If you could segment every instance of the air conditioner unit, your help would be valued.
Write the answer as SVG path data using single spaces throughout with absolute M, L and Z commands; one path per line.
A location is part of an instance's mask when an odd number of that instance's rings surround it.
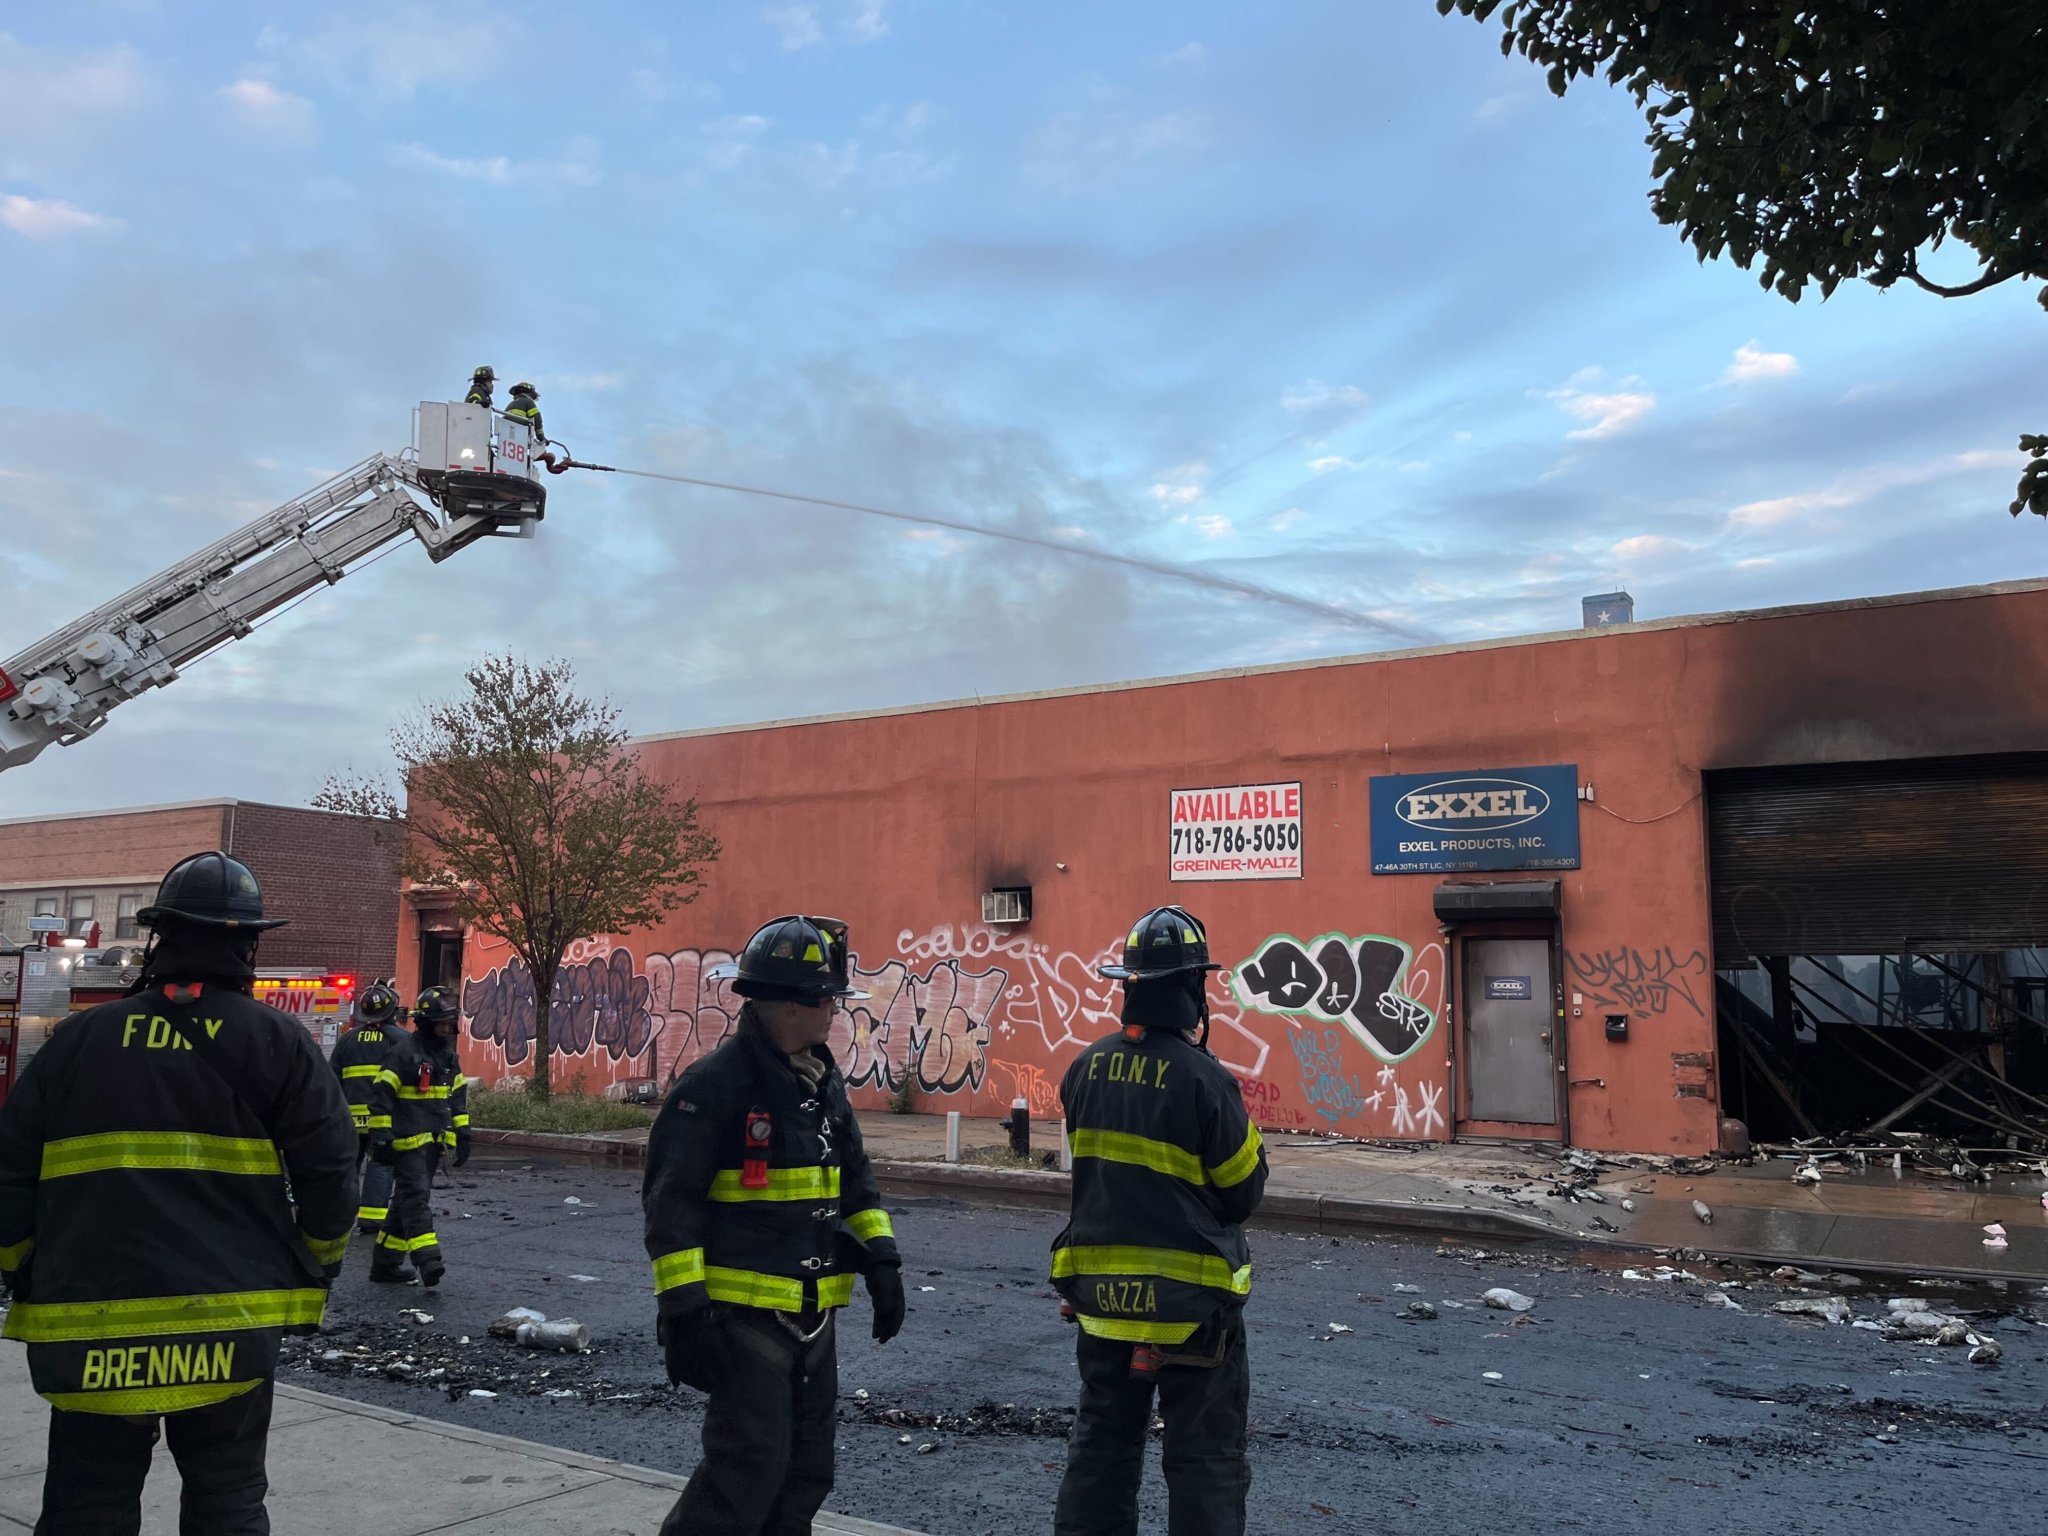
M 983 893 L 981 899 L 982 921 L 986 924 L 1017 924 L 1029 921 L 1031 914 L 1031 890 L 1027 887 L 998 889 Z

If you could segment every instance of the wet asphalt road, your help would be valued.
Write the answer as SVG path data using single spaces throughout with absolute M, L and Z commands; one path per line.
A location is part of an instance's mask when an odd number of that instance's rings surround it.
M 1710 1528 L 1800 1533 L 2048 1530 L 2048 1331 L 2017 1314 L 1979 1324 L 2005 1347 L 1998 1367 L 1970 1366 L 1964 1349 L 1890 1342 L 1871 1332 L 1759 1314 L 1794 1291 L 1771 1284 L 1733 1292 L 1744 1313 L 1707 1305 L 1708 1281 L 1756 1274 L 1692 1263 L 1703 1284 L 1631 1282 L 1580 1254 L 1529 1250 L 1474 1259 L 1470 1248 L 1256 1232 L 1252 1305 L 1252 1532 L 1471 1531 L 1537 1522 L 1567 1531 L 1624 1533 Z M 435 1202 L 450 1275 L 437 1292 L 370 1286 L 367 1243 L 354 1244 L 322 1338 L 292 1342 L 284 1380 L 414 1412 L 679 1472 L 694 1464 L 701 1398 L 662 1379 L 634 1173 L 477 1159 Z M 1042 1276 L 1056 1215 L 928 1200 L 894 1205 L 912 1307 L 904 1336 L 885 1348 L 870 1341 L 864 1295 L 842 1317 L 840 1467 L 831 1508 L 944 1536 L 1047 1531 L 1073 1399 L 1072 1337 Z M 597 1341 L 588 1356 L 541 1355 L 486 1337 L 486 1323 L 516 1303 L 586 1321 Z M 1508 1286 L 1538 1301 L 1523 1318 L 1479 1307 L 1481 1292 Z M 1165 1530 L 1156 1451 L 1146 1473 L 1144 1530 Z M 1972 1306 L 2023 1305 L 2048 1321 L 2048 1297 L 1975 1295 Z M 1407 1284 L 1442 1309 L 1437 1321 L 1406 1321 Z M 1885 1288 L 1843 1292 L 1863 1317 L 1878 1314 Z M 424 1326 L 398 1316 L 409 1305 L 434 1315 Z M 1904 1293 L 1955 1298 L 1953 1286 Z

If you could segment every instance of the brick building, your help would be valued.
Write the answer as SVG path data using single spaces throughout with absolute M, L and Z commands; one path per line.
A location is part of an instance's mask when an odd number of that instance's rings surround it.
M 89 938 L 97 926 L 102 947 L 139 944 L 147 940 L 134 915 L 148 904 L 163 873 L 182 856 L 222 848 L 252 867 L 264 888 L 267 912 L 291 922 L 264 937 L 262 963 L 374 977 L 392 974 L 395 964 L 398 894 L 396 839 L 371 821 L 317 810 L 224 799 L 0 821 L 0 944 L 26 944 L 34 915 L 62 917 L 68 937 Z
M 1222 973 L 1211 982 L 1212 1042 L 1263 1125 L 1378 1138 L 1539 1140 L 1610 1149 L 1697 1153 L 1716 1146 L 1725 1116 L 1767 1135 L 1811 1135 L 1878 1125 L 2045 1141 L 2048 1082 L 2048 580 L 1690 618 L 640 739 L 643 764 L 697 803 L 724 850 L 699 898 L 644 931 L 591 936 L 568 958 L 552 1008 L 555 1082 L 665 1081 L 729 1034 L 738 1003 L 715 970 L 765 918 L 808 910 L 850 920 L 865 999 L 841 1011 L 832 1044 L 862 1104 L 907 1095 L 928 1109 L 1053 1112 L 1061 1073 L 1083 1044 L 1116 1027 L 1117 992 L 1094 969 L 1146 906 L 1179 900 L 1206 919 Z M 468 1070 L 485 1081 L 531 1073 L 535 1012 L 524 966 L 478 934 L 458 950 L 425 901 L 405 908 L 404 981 L 430 955 L 462 976 Z

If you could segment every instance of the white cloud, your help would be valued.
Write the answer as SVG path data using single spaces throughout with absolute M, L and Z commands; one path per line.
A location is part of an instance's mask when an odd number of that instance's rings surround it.
M 1022 152 L 1021 167 L 1024 176 L 1052 190 L 1068 191 L 1114 181 L 1150 161 L 1188 156 L 1208 147 L 1213 136 L 1207 120 L 1197 112 L 1181 110 L 1143 119 L 1118 111 L 1065 112 L 1052 117 L 1034 133 Z
M 410 143 L 397 146 L 395 156 L 402 164 L 443 175 L 500 186 L 536 183 L 554 183 L 577 186 L 595 186 L 602 178 L 597 170 L 579 160 L 519 161 L 502 155 L 478 158 L 448 157 L 418 144 Z
M 886 18 L 886 0 L 854 0 L 853 13 L 846 23 L 846 31 L 860 42 L 875 42 L 888 33 L 889 24 Z
M 1218 514 L 1209 514 L 1197 518 L 1194 523 L 1198 530 L 1205 538 L 1216 539 L 1232 535 L 1235 531 L 1233 522 L 1226 516 Z
M 1281 403 L 1284 409 L 1297 416 L 1340 414 L 1349 415 L 1361 412 L 1371 405 L 1370 397 L 1354 384 L 1332 385 L 1313 378 L 1283 392 Z
M 314 116 L 313 105 L 308 99 L 277 87 L 261 79 L 246 77 L 220 89 L 220 94 L 244 126 L 262 132 L 302 135 L 312 127 Z
M 556 374 L 550 376 L 550 387 L 562 391 L 580 393 L 594 393 L 611 391 L 621 387 L 625 382 L 624 375 L 617 373 L 596 373 L 592 374 Z
M 1050 532 L 1057 537 L 1079 540 L 1094 538 L 1093 532 L 1083 527 L 1075 525 L 1062 525 L 1051 528 Z
M 1736 568 L 1740 570 L 1754 570 L 1767 568 L 1776 565 L 1776 557 L 1754 557 L 1736 561 Z
M 1474 434 L 1469 430 L 1460 430 L 1452 433 L 1452 440 L 1458 442 L 1466 442 L 1472 440 Z
M 1326 455 L 1308 461 L 1308 469 L 1317 474 L 1326 474 L 1344 469 L 1357 467 L 1352 461 L 1340 455 Z
M 498 77 L 531 47 L 520 22 L 492 9 L 482 0 L 441 0 L 432 8 L 367 2 L 344 12 L 318 12 L 329 20 L 318 30 L 297 37 L 278 25 L 264 28 L 257 45 L 266 53 L 318 71 L 355 89 L 386 96 L 410 97 L 423 86 L 463 83 Z
M 1646 534 L 1633 536 L 1619 540 L 1610 547 L 1609 555 L 1618 560 L 1636 562 L 1663 558 L 1689 551 L 1694 547 L 1676 538 L 1660 535 Z
M 1433 467 L 1431 461 L 1423 460 L 1403 461 L 1396 466 L 1397 472 L 1406 475 L 1426 473 Z
M 1728 513 L 1730 523 L 1738 527 L 1765 528 L 1801 518 L 1816 512 L 1839 510 L 1859 505 L 1885 492 L 1926 483 L 1959 471 L 2016 464 L 2019 456 L 2015 450 L 1971 450 L 1916 464 L 1884 466 L 1869 470 L 1852 471 L 1815 490 L 1741 504 Z
M 1302 521 L 1306 515 L 1299 507 L 1292 507 L 1272 515 L 1269 520 L 1269 527 L 1274 531 L 1284 531 Z
M 968 547 L 970 540 L 949 530 L 932 528 L 919 528 L 902 531 L 901 538 L 910 541 L 929 544 L 940 554 L 953 554 Z
M 87 119 L 109 115 L 131 105 L 140 93 L 144 77 L 137 54 L 124 45 L 93 53 L 72 55 L 25 45 L 6 32 L 0 32 L 0 133 L 10 140 L 47 137 L 51 132 Z
M 110 228 L 118 221 L 80 209 L 62 200 L 38 200 L 19 195 L 0 195 L 0 223 L 17 233 L 32 238 L 52 238 L 80 230 Z
M 785 50 L 794 51 L 821 44 L 825 39 L 816 7 L 808 4 L 788 4 L 766 8 L 761 14 L 763 18 L 779 32 L 781 45 Z
M 1192 41 L 1150 61 L 1154 67 L 1199 69 L 1207 62 L 1207 51 L 1206 46 L 1197 41 Z
M 1185 508 L 1201 501 L 1206 495 L 1205 484 L 1210 468 L 1205 460 L 1199 460 L 1160 472 L 1150 492 L 1155 501 L 1163 508 Z
M 1764 352 L 1753 338 L 1736 349 L 1733 360 L 1724 372 L 1723 382 L 1741 383 L 1792 377 L 1801 371 L 1796 357 L 1789 353 Z
M 1566 437 L 1577 440 L 1601 440 L 1618 435 L 1647 416 L 1656 406 L 1655 396 L 1636 380 L 1624 380 L 1616 390 L 1606 391 L 1581 387 L 1598 382 L 1601 370 L 1590 368 L 1579 371 L 1564 387 L 1544 392 L 1544 397 L 1555 401 L 1566 414 L 1589 425 L 1569 431 Z

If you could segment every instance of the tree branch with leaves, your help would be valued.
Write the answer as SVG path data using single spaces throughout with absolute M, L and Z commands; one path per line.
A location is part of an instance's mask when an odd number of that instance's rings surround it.
M 1560 97 L 1577 79 L 1601 77 L 1626 89 L 1647 116 L 1653 172 L 1652 208 L 1707 260 L 1727 255 L 1758 272 L 1763 285 L 1795 303 L 1811 284 L 1825 297 L 1849 279 L 1887 288 L 1902 280 L 1941 297 L 1966 297 L 2014 280 L 2044 283 L 2039 300 L 2048 308 L 2048 7 L 2036 0 L 1438 0 L 1438 10 L 1501 23 L 1501 49 L 1544 67 L 1551 90 Z M 2048 515 L 2048 438 L 2030 435 L 2019 446 L 2030 457 L 2010 512 Z M 1940 283 L 1921 272 L 1921 253 L 1948 242 L 1969 250 L 1979 270 L 1967 282 Z
M 503 940 L 526 965 L 535 989 L 536 1063 L 530 1091 L 543 1099 L 552 1091 L 550 1012 L 556 978 L 571 944 L 588 936 L 642 929 L 697 896 L 721 845 L 699 825 L 696 802 L 646 774 L 611 702 L 577 694 L 571 665 L 494 655 L 465 671 L 466 693 L 421 707 L 390 733 L 401 786 L 395 790 L 382 776 L 333 775 L 313 802 L 321 808 L 382 819 L 403 829 L 402 873 L 415 885 L 443 893 L 468 926 Z

